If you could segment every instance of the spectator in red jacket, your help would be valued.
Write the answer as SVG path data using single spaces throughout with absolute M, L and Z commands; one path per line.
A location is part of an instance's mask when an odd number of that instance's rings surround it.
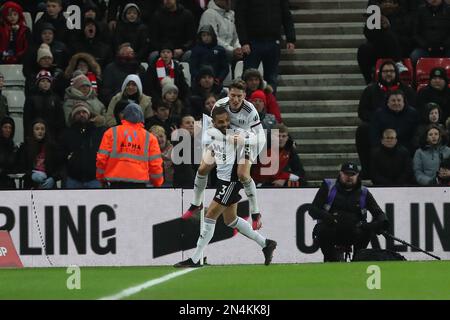
M 276 165 L 271 158 L 274 151 L 272 147 L 268 146 L 267 155 L 269 159 L 259 160 L 252 174 L 252 176 L 256 184 L 264 186 L 279 187 L 297 187 L 306 185 L 305 172 L 302 164 L 295 150 L 295 143 L 289 136 L 288 127 L 282 124 L 278 124 L 274 128 L 273 134 L 278 136 L 279 140 L 278 165 L 275 172 L 269 173 L 268 171 L 275 171 L 271 167 Z M 269 163 L 265 160 L 271 160 Z M 272 157 L 276 157 L 275 153 Z
M 22 7 L 14 2 L 8 1 L 1 7 L 1 15 L 2 21 L 0 25 L 0 44 L 1 64 L 20 64 L 29 46 L 30 35 L 30 31 L 25 22 Z

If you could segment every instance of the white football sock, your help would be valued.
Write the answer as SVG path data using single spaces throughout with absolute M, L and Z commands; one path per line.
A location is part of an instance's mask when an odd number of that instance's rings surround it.
M 194 184 L 194 198 L 192 204 L 198 206 L 203 202 L 203 199 L 204 191 L 206 187 L 208 179 L 208 175 L 201 175 L 197 172 L 195 177 Z
M 245 220 L 239 217 L 237 219 L 230 224 L 228 226 L 232 228 L 236 228 L 239 232 L 250 239 L 254 240 L 256 242 L 263 248 L 266 246 L 266 238 L 265 238 L 260 234 L 257 231 L 253 230 L 252 226 Z
M 250 178 L 248 181 L 242 183 L 243 186 L 246 194 L 249 201 L 250 207 L 250 212 L 251 214 L 260 213 L 260 212 L 257 201 L 257 196 L 256 191 L 257 193 L 256 186 L 254 180 Z
M 214 233 L 216 222 L 215 220 L 207 218 L 205 218 L 204 230 L 203 231 L 198 239 L 196 249 L 191 259 L 192 259 L 195 264 L 199 261 L 202 254 L 205 248 L 211 240 L 214 234 Z

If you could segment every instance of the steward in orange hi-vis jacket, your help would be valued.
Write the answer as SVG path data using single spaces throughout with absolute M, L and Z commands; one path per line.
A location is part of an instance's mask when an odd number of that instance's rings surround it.
M 144 116 L 141 107 L 134 103 L 130 103 L 124 110 L 122 124 L 108 129 L 104 135 L 99 149 L 97 154 L 96 165 L 97 169 L 96 174 L 97 179 L 103 182 L 108 182 L 111 188 L 123 188 L 144 187 L 147 183 L 151 182 L 153 186 L 158 187 L 162 185 L 164 181 L 163 176 L 163 162 L 157 138 L 152 134 L 144 129 Z

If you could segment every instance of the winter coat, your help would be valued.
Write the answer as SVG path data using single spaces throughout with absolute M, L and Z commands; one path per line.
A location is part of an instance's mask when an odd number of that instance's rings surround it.
M 285 146 L 279 150 L 278 158 L 279 164 L 278 171 L 271 175 L 264 175 L 262 170 L 267 169 L 271 165 L 262 164 L 258 162 L 252 174 L 252 176 L 256 183 L 262 183 L 265 185 L 271 186 L 274 180 L 289 180 L 290 174 L 296 174 L 300 179 L 300 186 L 305 186 L 306 181 L 305 178 L 305 171 L 299 157 L 298 156 L 294 146 L 294 142 L 290 137 Z M 268 156 L 270 156 L 270 149 L 268 152 Z
M 105 129 L 104 127 L 96 127 L 93 123 L 88 123 L 86 127 L 76 123 L 64 131 L 62 142 L 62 149 L 66 170 L 67 176 L 73 179 L 84 182 L 90 181 L 96 179 L 96 157 Z
M 37 118 L 41 118 L 46 121 L 49 130 L 53 137 L 58 138 L 65 127 L 64 113 L 61 98 L 51 90 L 44 92 L 36 89 L 31 96 L 27 96 L 24 106 L 23 123 L 25 136 L 30 136 L 32 133 L 32 122 Z
M 386 106 L 385 107 L 376 111 L 370 123 L 370 137 L 372 146 L 378 146 L 380 143 L 380 137 L 382 136 L 382 132 L 386 129 L 391 128 L 396 130 L 397 134 L 398 144 L 405 146 L 411 153 L 413 150 L 412 141 L 418 126 L 419 120 L 418 112 L 413 108 L 409 106 L 405 106 L 403 110 L 399 112 L 394 112 Z
M 106 109 L 102 102 L 97 98 L 97 95 L 94 90 L 91 89 L 90 93 L 86 96 L 82 94 L 79 90 L 71 86 L 66 89 L 66 92 L 63 106 L 65 118 L 65 122 L 69 127 L 71 124 L 71 114 L 74 106 L 77 101 L 83 101 L 87 103 L 89 107 L 91 113 L 91 117 L 97 117 L 95 124 L 96 126 L 100 127 L 104 126 L 106 121 L 105 118 Z
M 46 23 L 50 23 L 56 30 L 54 39 L 60 41 L 64 43 L 70 43 L 71 31 L 67 27 L 67 21 L 62 12 L 59 15 L 55 20 L 45 12 L 43 16 L 36 22 L 33 28 L 33 37 L 38 43 L 41 36 L 42 25 Z
M 217 36 L 217 44 L 223 47 L 227 52 L 231 52 L 235 49 L 241 47 L 236 29 L 235 22 L 235 14 L 233 10 L 227 11 L 217 6 L 213 0 L 208 3 L 208 8 L 202 15 L 199 24 L 199 31 L 203 25 L 208 25 L 212 26 Z
M 21 64 L 28 49 L 31 41 L 31 36 L 29 28 L 26 26 L 25 19 L 23 15 L 23 11 L 21 7 L 12 1 L 9 1 L 2 5 L 1 12 L 2 21 L 0 24 L 0 48 L 1 62 L 5 64 Z M 8 13 L 11 8 L 19 14 L 19 19 L 16 26 L 14 26 L 19 28 L 16 31 L 7 20 Z M 13 47 L 11 47 L 11 38 L 13 38 Z
M 102 89 L 100 93 L 101 99 L 106 103 L 104 104 L 109 104 L 113 96 L 120 92 L 121 92 L 121 88 L 124 81 L 129 74 L 136 74 L 141 75 L 144 71 L 140 64 L 137 60 L 125 61 L 116 58 L 116 60 L 108 65 L 104 70 L 103 75 L 103 82 Z M 145 86 L 144 88 L 144 94 L 145 92 Z
M 121 18 L 116 27 L 113 37 L 114 51 L 116 51 L 120 45 L 126 42 L 129 42 L 134 50 L 139 61 L 146 61 L 150 52 L 150 45 L 149 34 L 148 29 L 141 19 L 141 12 L 139 8 L 135 5 L 130 3 L 125 6 L 122 12 Z M 132 23 L 127 20 L 125 14 L 130 7 L 134 7 L 138 10 L 139 14 L 138 20 L 136 22 Z
M 137 75 L 129 75 L 124 81 L 122 85 L 122 91 L 114 96 L 111 100 L 106 115 L 106 124 L 109 128 L 118 124 L 116 120 L 115 114 L 116 110 L 115 109 L 119 101 L 130 99 L 126 95 L 126 87 L 130 81 L 134 81 L 137 85 L 138 89 L 138 97 L 135 102 L 140 105 L 144 114 L 144 119 L 147 119 L 153 116 L 152 102 L 152 98 L 142 93 L 143 92 L 142 85 L 140 79 Z
M 221 83 L 225 79 L 229 72 L 230 68 L 226 57 L 226 53 L 224 48 L 217 44 L 217 38 L 213 28 L 205 25 L 199 29 L 197 39 L 197 43 L 192 49 L 192 51 L 189 64 L 190 64 L 190 69 L 191 75 L 193 82 L 197 77 L 197 75 L 202 65 L 208 65 L 212 67 L 214 71 L 215 78 L 218 78 Z M 213 40 L 211 44 L 204 44 L 201 40 L 201 32 L 207 32 L 212 35 Z
M 388 148 L 383 145 L 381 145 L 372 150 L 371 157 L 371 170 L 370 170 L 372 177 L 371 179 L 374 185 L 389 186 L 407 186 L 412 184 L 414 179 L 413 180 L 412 160 L 408 150 L 404 146 L 397 145 L 393 148 Z
M 10 123 L 12 126 L 12 132 L 10 138 L 4 138 L 0 131 L 0 190 L 5 189 L 15 189 L 15 184 L 14 180 L 8 177 L 8 174 L 13 173 L 15 168 L 15 160 L 17 149 L 16 145 L 14 143 L 15 123 L 13 119 L 7 116 L 0 120 L 0 129 L 5 123 Z
M 112 48 L 110 44 L 103 41 L 100 35 L 97 34 L 93 39 L 87 39 L 84 34 L 81 30 L 74 38 L 71 45 L 72 52 L 75 54 L 78 53 L 88 53 L 93 56 L 99 65 L 104 68 L 113 61 L 113 53 Z
M 151 20 L 150 25 L 150 39 L 156 50 L 160 50 L 162 45 L 169 42 L 173 44 L 174 49 L 182 49 L 185 51 L 191 49 L 195 38 L 196 30 L 193 14 L 182 6 L 178 4 L 177 6 L 177 10 L 173 13 L 162 7 L 156 11 Z
M 443 159 L 447 159 L 450 155 L 450 148 L 442 145 L 434 146 L 427 145 L 425 147 L 417 149 L 414 155 L 413 162 L 414 173 L 416 180 L 418 184 L 423 186 L 436 184 L 436 177 L 439 170 L 439 166 Z
M 418 47 L 425 49 L 431 48 L 438 49 L 439 47 L 450 48 L 450 36 L 448 32 L 450 28 L 450 6 L 443 1 L 441 5 L 437 8 L 433 7 L 427 3 L 418 9 L 416 17 L 414 21 L 414 39 Z
M 18 151 L 17 156 L 18 171 L 25 173 L 24 180 L 24 189 L 38 188 L 38 184 L 31 180 L 32 171 L 35 169 L 36 163 L 36 158 L 41 149 L 45 149 L 45 170 L 47 177 L 52 177 L 56 181 L 60 180 L 61 176 L 62 160 L 61 151 L 56 144 L 49 142 L 46 137 L 44 141 L 38 142 L 34 141 L 34 138 L 28 138 L 21 145 Z
M 286 36 L 287 42 L 295 43 L 296 39 L 295 30 L 292 16 L 289 7 L 289 0 L 242 0 L 236 2 L 235 13 L 236 11 L 236 27 L 240 42 L 243 45 L 249 44 L 253 40 L 280 40 L 282 27 Z

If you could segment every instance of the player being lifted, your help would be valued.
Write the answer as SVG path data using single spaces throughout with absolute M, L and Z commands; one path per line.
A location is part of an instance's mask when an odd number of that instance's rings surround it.
M 255 231 L 262 227 L 260 210 L 258 206 L 255 183 L 251 177 L 250 172 L 252 164 L 264 146 L 266 141 L 264 130 L 260 122 L 260 119 L 257 111 L 253 104 L 245 100 L 246 93 L 246 85 L 244 81 L 240 80 L 236 80 L 230 85 L 228 97 L 218 100 L 213 109 L 217 107 L 222 107 L 226 109 L 230 116 L 231 128 L 240 128 L 246 131 L 254 133 L 257 144 L 250 146 L 246 153 L 245 158 L 239 161 L 237 168 L 237 176 L 243 187 L 249 201 L 250 207 L 250 211 L 253 221 L 252 226 Z M 194 185 L 194 198 L 189 209 L 183 215 L 183 219 L 188 219 L 194 214 L 200 211 L 203 207 L 202 199 L 208 180 L 208 174 L 215 166 L 214 162 L 207 163 L 203 157 L 196 175 Z
M 214 128 L 208 129 L 208 134 L 213 137 L 212 142 L 205 151 L 203 160 L 207 164 L 215 162 L 217 165 L 217 173 L 218 183 L 216 192 L 213 200 L 208 208 L 204 222 L 204 228 L 198 239 L 196 249 L 192 257 L 188 259 L 175 264 L 174 267 L 201 267 L 200 259 L 205 248 L 211 240 L 214 234 L 216 222 L 219 216 L 223 214 L 224 223 L 231 228 L 235 228 L 242 234 L 258 243 L 262 248 L 265 259 L 265 265 L 269 265 L 272 260 L 273 252 L 278 244 L 275 241 L 264 238 L 261 234 L 254 230 L 250 224 L 245 220 L 237 216 L 237 204 L 241 198 L 239 192 L 242 186 L 238 179 L 238 159 L 245 154 L 246 144 L 257 144 L 257 139 L 253 133 L 249 133 L 241 129 L 230 129 L 230 115 L 228 111 L 225 107 L 217 106 L 212 111 L 212 121 Z

